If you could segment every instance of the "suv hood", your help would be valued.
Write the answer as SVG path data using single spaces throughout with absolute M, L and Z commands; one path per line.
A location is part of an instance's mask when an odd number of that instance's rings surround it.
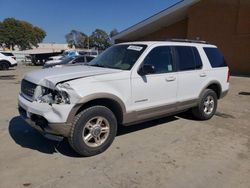
M 92 76 L 106 74 L 121 72 L 123 70 L 118 70 L 114 69 L 104 68 L 89 66 L 79 65 L 81 66 L 71 66 L 59 67 L 44 69 L 36 71 L 33 71 L 25 75 L 24 78 L 26 80 L 36 84 L 51 88 L 55 87 L 57 83 L 64 82 L 70 80 Z

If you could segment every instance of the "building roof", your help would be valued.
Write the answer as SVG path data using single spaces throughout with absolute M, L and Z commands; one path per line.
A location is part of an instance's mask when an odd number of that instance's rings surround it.
M 188 14 L 188 8 L 199 1 L 201 0 L 182 0 L 160 12 L 136 24 L 122 31 L 116 35 L 111 39 L 116 40 L 125 40 L 123 41 L 130 40 L 134 40 L 139 38 L 156 31 L 163 27 L 165 27 L 182 20 L 186 18 Z

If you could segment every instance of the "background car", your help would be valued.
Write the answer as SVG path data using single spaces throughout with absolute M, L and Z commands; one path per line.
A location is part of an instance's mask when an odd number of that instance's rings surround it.
M 10 66 L 11 67 L 17 66 L 17 63 L 16 58 L 13 54 L 12 52 L 0 51 L 0 70 L 8 70 Z
M 78 56 L 74 58 L 72 57 L 66 58 L 56 63 L 45 64 L 43 68 L 55 67 L 59 67 L 71 65 L 78 64 L 85 64 L 89 62 L 95 58 L 94 56 L 93 56 L 82 55 Z
M 79 55 L 79 53 L 75 50 L 66 50 L 62 55 L 54 56 L 50 57 L 49 60 L 59 60 L 63 58 L 70 57 L 75 57 Z

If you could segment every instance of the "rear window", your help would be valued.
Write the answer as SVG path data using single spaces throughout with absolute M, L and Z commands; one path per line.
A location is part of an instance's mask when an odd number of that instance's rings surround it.
M 179 68 L 177 69 L 180 71 L 190 70 L 201 69 L 202 67 L 202 62 L 198 51 L 195 47 L 181 46 L 175 46 L 174 49 L 175 47 L 177 57 L 178 65 Z
M 219 52 L 218 48 L 210 48 L 206 47 L 205 49 L 204 47 L 204 50 L 209 60 L 212 67 L 214 68 L 219 67 L 224 67 L 228 65 L 226 63 L 224 57 L 220 51 Z

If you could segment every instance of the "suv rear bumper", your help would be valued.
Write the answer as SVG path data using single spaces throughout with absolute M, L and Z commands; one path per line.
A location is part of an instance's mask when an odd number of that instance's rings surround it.
M 18 107 L 19 113 L 24 120 L 32 127 L 39 131 L 40 133 L 45 134 L 51 134 L 58 135 L 66 137 L 69 135 L 71 127 L 71 123 L 68 123 L 65 119 L 65 115 L 67 119 L 69 113 L 71 109 L 71 105 L 68 106 L 68 108 L 63 108 L 64 105 L 62 105 L 62 108 L 56 108 L 46 104 L 30 102 L 20 95 L 19 94 L 18 103 Z M 54 121 L 51 120 L 53 119 Z

